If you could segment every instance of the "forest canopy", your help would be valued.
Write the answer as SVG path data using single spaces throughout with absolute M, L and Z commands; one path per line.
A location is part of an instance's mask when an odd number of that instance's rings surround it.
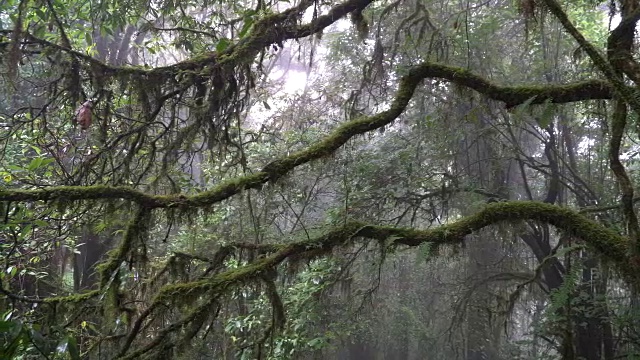
M 163 0 L 6 0 L 0 4 L 0 252 L 0 359 L 570 359 L 605 360 L 640 358 L 640 225 L 637 215 L 640 125 L 640 64 L 636 58 L 640 1 L 486 0 L 482 1 L 404 0 L 281 0 L 221 1 Z

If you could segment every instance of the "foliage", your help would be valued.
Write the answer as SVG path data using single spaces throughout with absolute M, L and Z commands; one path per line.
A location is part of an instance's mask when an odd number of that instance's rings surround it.
M 10 319 L 10 314 L 5 314 L 4 320 L 0 321 L 0 338 L 1 350 L 0 355 L 4 359 L 18 359 L 36 357 L 42 357 L 50 359 L 80 359 L 79 349 L 73 334 L 68 334 L 64 336 L 60 336 L 59 330 L 64 334 L 64 330 L 53 327 L 48 327 L 45 331 L 53 333 L 53 336 L 44 337 L 40 330 L 41 326 L 37 324 L 25 324 L 19 321 Z

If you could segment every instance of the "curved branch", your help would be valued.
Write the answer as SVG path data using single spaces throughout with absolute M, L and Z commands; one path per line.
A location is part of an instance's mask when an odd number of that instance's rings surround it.
M 610 167 L 615 176 L 620 187 L 621 197 L 620 201 L 622 211 L 626 224 L 626 228 L 632 241 L 635 245 L 637 253 L 640 253 L 640 248 L 638 242 L 640 234 L 640 229 L 634 207 L 634 192 L 633 183 L 620 159 L 620 149 L 626 124 L 627 112 L 627 105 L 620 99 L 616 99 L 615 104 L 611 128 L 611 135 L 608 154 Z
M 633 201 L 634 193 L 633 183 L 620 159 L 620 150 L 627 123 L 628 114 L 627 105 L 620 97 L 614 101 L 614 110 L 611 125 L 611 137 L 609 143 L 609 159 L 610 167 L 620 187 L 621 197 L 620 202 L 626 226 L 631 242 L 635 244 L 635 252 L 639 253 L 638 240 L 640 233 L 640 228 Z M 638 85 L 638 78 L 636 70 L 638 66 L 632 56 L 634 44 L 636 17 L 629 13 L 631 9 L 628 2 L 622 2 L 621 16 L 623 20 L 619 26 L 611 32 L 607 44 L 609 61 L 616 67 L 618 78 L 622 80 L 624 73 Z
M 432 63 L 423 63 L 420 67 L 424 68 L 425 77 L 445 79 L 458 85 L 467 87 L 476 91 L 493 100 L 504 102 L 507 109 L 524 103 L 535 104 L 541 104 L 546 102 L 559 103 L 565 103 L 588 100 L 603 99 L 611 99 L 613 95 L 613 90 L 608 82 L 600 80 L 591 80 L 563 85 L 500 86 L 464 68 Z
M 35 190 L 0 190 L 0 201 L 48 201 L 57 200 L 66 201 L 108 199 L 127 199 L 136 202 L 149 209 L 158 208 L 186 208 L 205 207 L 224 200 L 246 189 L 257 189 L 267 182 L 277 180 L 298 166 L 330 155 L 352 138 L 387 125 L 400 116 L 407 106 L 420 82 L 426 78 L 440 78 L 471 88 L 492 99 L 505 102 L 509 107 L 524 103 L 543 103 L 548 101 L 560 103 L 592 99 L 607 99 L 611 97 L 611 91 L 606 82 L 594 80 L 572 84 L 540 87 L 528 86 L 510 87 L 497 85 L 473 73 L 461 68 L 427 62 L 413 67 L 401 78 L 399 88 L 389 109 L 373 116 L 357 118 L 340 126 L 324 139 L 305 149 L 267 164 L 262 171 L 225 181 L 212 189 L 193 196 L 177 195 L 152 195 L 128 187 L 94 186 L 68 186 L 52 187 Z
M 212 275 L 211 277 L 188 283 L 172 284 L 164 286 L 149 307 L 155 308 L 164 303 L 170 303 L 178 298 L 184 299 L 187 293 L 192 299 L 207 293 L 206 299 L 213 299 L 238 286 L 257 281 L 269 275 L 279 265 L 288 260 L 315 257 L 319 254 L 330 254 L 334 248 L 352 244 L 356 238 L 370 239 L 386 244 L 390 247 L 407 246 L 417 246 L 427 242 L 436 246 L 459 243 L 468 235 L 493 224 L 526 220 L 538 221 L 552 225 L 558 229 L 581 239 L 589 246 L 617 265 L 619 270 L 629 282 L 638 282 L 640 271 L 630 260 L 628 254 L 629 243 L 628 239 L 580 214 L 573 210 L 546 203 L 527 201 L 515 201 L 490 204 L 477 213 L 441 227 L 424 230 L 375 225 L 352 221 L 334 229 L 317 238 L 288 244 L 272 245 L 270 254 L 245 266 Z M 128 346 L 138 333 L 135 327 L 129 335 L 131 341 L 121 350 L 120 357 L 127 359 L 133 359 L 149 351 L 162 342 L 163 338 L 193 319 L 199 308 L 209 306 L 206 302 L 192 312 L 161 330 L 158 336 L 138 350 L 126 356 Z
M 193 291 L 201 286 L 203 290 L 210 290 L 231 279 L 242 280 L 265 273 L 288 258 L 312 251 L 316 254 L 320 251 L 329 252 L 335 247 L 345 245 L 354 238 L 361 237 L 382 241 L 390 241 L 389 246 L 417 246 L 427 242 L 436 246 L 461 243 L 465 236 L 491 225 L 503 222 L 512 222 L 525 220 L 538 221 L 551 225 L 582 240 L 609 260 L 619 265 L 621 273 L 634 279 L 638 278 L 640 274 L 629 267 L 629 240 L 612 230 L 599 224 L 574 210 L 546 203 L 533 201 L 509 201 L 489 204 L 479 212 L 452 223 L 435 228 L 421 230 L 374 225 L 353 221 L 332 230 L 318 238 L 285 245 L 272 245 L 273 249 L 277 249 L 273 254 L 244 267 L 217 274 L 209 279 L 205 279 L 195 283 L 170 285 L 164 288 L 161 293 L 168 294 L 182 288 Z

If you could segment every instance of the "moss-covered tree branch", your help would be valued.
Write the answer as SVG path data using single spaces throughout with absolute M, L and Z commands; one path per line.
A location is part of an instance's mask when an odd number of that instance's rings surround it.
M 119 66 L 109 65 L 79 51 L 27 34 L 28 40 L 67 53 L 91 66 L 94 70 L 98 68 L 103 76 L 131 74 L 144 75 L 154 75 L 175 74 L 181 71 L 197 71 L 209 67 L 235 66 L 252 62 L 257 54 L 265 48 L 273 44 L 280 44 L 289 39 L 299 39 L 319 32 L 355 10 L 361 10 L 368 6 L 374 0 L 349 0 L 333 7 L 327 14 L 317 17 L 307 24 L 299 26 L 296 22 L 304 11 L 315 3 L 312 1 L 303 1 L 299 4 L 282 12 L 265 16 L 254 24 L 253 28 L 247 36 L 220 53 L 214 51 L 170 65 L 153 68 L 147 68 L 136 66 Z
M 194 208 L 208 206 L 226 199 L 246 189 L 257 189 L 267 182 L 275 180 L 285 175 L 298 166 L 330 155 L 352 138 L 389 124 L 401 115 L 411 99 L 417 86 L 426 78 L 438 78 L 448 80 L 462 86 L 466 86 L 492 99 L 504 102 L 510 107 L 527 102 L 536 104 L 549 101 L 560 103 L 594 99 L 610 99 L 613 93 L 606 82 L 596 80 L 566 85 L 542 86 L 499 86 L 471 72 L 461 68 L 427 62 L 410 68 L 406 75 L 401 78 L 399 88 L 389 109 L 373 116 L 357 118 L 340 126 L 324 139 L 306 149 L 274 161 L 265 166 L 262 171 L 225 181 L 210 190 L 193 196 L 177 195 L 152 195 L 128 187 L 94 186 L 65 186 L 31 190 L 0 190 L 0 201 L 47 201 L 60 200 L 67 201 L 109 199 L 125 199 L 136 202 L 147 208 Z
M 348 246 L 357 241 L 374 240 L 386 247 L 415 246 L 427 243 L 437 246 L 460 243 L 465 236 L 491 225 L 503 222 L 515 222 L 525 220 L 539 221 L 548 224 L 581 240 L 614 264 L 628 281 L 637 282 L 640 278 L 638 269 L 629 259 L 629 243 L 628 239 L 573 210 L 541 202 L 521 201 L 523 202 L 505 202 L 490 204 L 477 213 L 441 227 L 423 230 L 368 224 L 356 221 L 352 221 L 335 228 L 316 238 L 289 244 L 271 245 L 267 255 L 245 266 L 225 271 L 194 282 L 166 285 L 159 292 L 149 308 L 156 308 L 171 304 L 178 299 L 218 298 L 230 290 L 246 284 L 259 282 L 273 272 L 274 268 L 288 260 L 316 257 L 320 254 L 329 254 L 337 247 Z M 127 355 L 127 350 L 136 336 L 138 327 L 134 327 L 129 335 L 130 341 L 120 354 L 123 358 L 132 359 L 150 351 L 162 341 L 162 337 L 166 336 L 188 323 L 202 308 L 211 305 L 206 301 L 191 312 L 160 331 L 158 336 L 138 350 Z
M 353 221 L 329 231 L 321 237 L 296 243 L 269 246 L 274 250 L 271 255 L 248 266 L 231 271 L 240 278 L 259 274 L 289 258 L 313 250 L 331 251 L 334 247 L 348 244 L 352 239 L 361 237 L 381 241 L 390 241 L 388 245 L 394 247 L 403 245 L 416 246 L 429 242 L 435 246 L 460 243 L 465 236 L 491 225 L 503 222 L 512 222 L 524 220 L 531 220 L 549 224 L 581 240 L 612 262 L 621 265 L 621 271 L 629 267 L 629 240 L 612 230 L 599 224 L 574 210 L 546 203 L 531 201 L 513 201 L 489 204 L 482 210 L 475 214 L 461 219 L 455 222 L 435 228 L 423 230 L 374 225 Z M 228 279 L 230 272 L 226 272 L 215 276 L 209 280 L 203 280 L 200 285 L 188 284 L 173 285 L 164 289 L 163 293 L 170 293 L 183 286 L 187 289 L 193 290 L 200 286 L 207 288 L 216 284 L 218 280 Z M 624 274 L 635 279 L 640 276 L 631 272 Z
M 468 87 L 489 98 L 497 101 L 504 102 L 507 108 L 513 107 L 527 102 L 531 104 L 541 104 L 546 102 L 561 103 L 567 103 L 579 101 L 601 99 L 611 99 L 613 95 L 613 89 L 606 81 L 598 80 L 592 80 L 563 85 L 548 85 L 540 86 L 536 85 L 524 86 L 502 86 L 486 79 L 466 69 L 435 63 L 424 63 L 418 66 L 424 69 L 425 78 L 435 78 L 447 80 L 461 86 Z

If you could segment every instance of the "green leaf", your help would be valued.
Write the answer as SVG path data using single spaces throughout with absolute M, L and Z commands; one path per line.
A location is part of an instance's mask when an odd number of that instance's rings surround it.
M 317 350 L 322 348 L 325 342 L 325 339 L 320 337 L 318 337 L 309 341 L 308 344 L 312 348 Z
M 20 235 L 21 237 L 25 237 L 31 233 L 33 228 L 33 227 L 31 224 L 27 224 L 21 231 Z
M 241 39 L 244 38 L 249 31 L 252 27 L 254 23 L 254 19 L 253 16 L 247 16 L 246 18 L 245 16 L 245 21 L 241 30 L 239 33 L 239 36 Z
M 113 36 L 114 35 L 113 30 L 111 27 L 107 26 L 102 26 L 100 30 L 101 30 L 101 34 L 104 38 L 106 34 L 107 35 Z
M 76 339 L 73 337 L 68 335 L 67 337 L 68 347 L 68 351 L 70 356 L 72 360 L 79 360 L 80 358 L 80 354 L 77 343 Z
M 33 171 L 40 167 L 42 163 L 43 158 L 34 158 L 30 163 L 27 168 L 28 171 Z
M 4 333 L 12 331 L 16 326 L 17 325 L 15 322 L 11 321 L 0 321 L 0 333 Z
M 17 272 L 17 268 L 15 266 L 11 266 L 6 269 L 7 274 L 10 274 L 13 278 Z
M 230 44 L 230 40 L 226 38 L 221 38 L 216 46 L 216 52 L 220 53 L 227 49 L 228 48 Z
M 11 164 L 6 166 L 7 169 L 15 171 L 21 171 L 19 172 L 25 171 L 25 169 L 21 167 L 16 165 L 11 165 Z
M 47 21 L 47 16 L 45 12 L 40 9 L 35 9 L 35 11 L 36 15 L 42 20 L 45 21 Z
M 47 159 L 42 159 L 41 167 L 45 166 L 55 161 L 55 159 L 51 158 L 45 158 Z

